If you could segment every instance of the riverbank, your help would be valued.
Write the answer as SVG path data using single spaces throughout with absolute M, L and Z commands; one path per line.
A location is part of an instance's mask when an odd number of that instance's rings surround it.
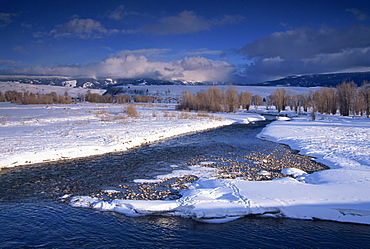
M 218 115 L 213 115 L 204 113 L 186 112 L 175 111 L 175 105 L 135 105 L 137 115 L 126 113 L 125 108 L 129 105 L 101 104 L 86 103 L 66 105 L 25 105 L 6 103 L 0 103 L 0 168 L 11 167 L 30 164 L 98 155 L 112 152 L 123 151 L 145 144 L 180 135 L 214 128 L 230 124 L 234 122 L 249 122 L 263 118 L 257 114 L 229 114 L 223 118 Z
M 279 121 L 271 123 L 259 134 L 260 138 L 287 144 L 294 149 L 298 149 L 303 154 L 317 157 L 317 161 L 327 164 L 331 169 L 308 174 L 300 170 L 288 167 L 283 170 L 284 174 L 293 176 L 267 181 L 250 181 L 238 179 L 217 179 L 207 176 L 195 182 L 187 189 L 182 191 L 182 196 L 179 200 L 151 201 L 121 200 L 105 201 L 90 197 L 71 197 L 71 205 L 77 207 L 89 207 L 104 211 L 112 211 L 124 214 L 128 216 L 139 216 L 151 214 L 174 215 L 210 223 L 222 223 L 231 221 L 251 214 L 255 215 L 281 218 L 316 219 L 366 224 L 370 224 L 370 197 L 367 192 L 370 187 L 370 144 L 369 140 L 370 132 L 370 124 L 368 119 L 321 115 L 316 121 L 309 121 L 309 117 L 298 117 L 289 122 L 285 121 Z
M 182 197 L 177 200 L 153 201 L 121 200 L 105 201 L 100 199 L 84 196 L 71 197 L 71 205 L 95 208 L 104 211 L 113 211 L 130 216 L 138 216 L 150 214 L 164 214 L 192 218 L 203 222 L 218 223 L 226 222 L 251 214 L 266 216 L 306 219 L 318 219 L 357 223 L 370 224 L 370 197 L 367 192 L 370 187 L 370 119 L 323 115 L 319 115 L 316 121 L 310 121 L 308 116 L 296 117 L 289 121 L 279 121 L 271 123 L 259 134 L 260 138 L 286 144 L 306 155 L 316 157 L 317 161 L 328 165 L 330 169 L 311 174 L 292 168 L 283 169 L 284 174 L 293 176 L 267 181 L 250 181 L 238 179 L 217 179 L 212 176 L 203 177 L 181 193 Z M 11 167 L 48 161 L 75 158 L 126 150 L 144 144 L 179 135 L 231 124 L 235 122 L 246 123 L 262 119 L 261 115 L 240 112 L 236 114 L 219 114 L 213 115 L 201 113 L 176 112 L 173 105 L 136 105 L 138 115 L 130 116 L 123 105 L 85 103 L 77 105 L 22 105 L 6 103 L 0 103 L 1 118 L 0 135 L 1 146 L 0 167 Z M 202 169 L 202 165 L 193 165 L 198 171 Z

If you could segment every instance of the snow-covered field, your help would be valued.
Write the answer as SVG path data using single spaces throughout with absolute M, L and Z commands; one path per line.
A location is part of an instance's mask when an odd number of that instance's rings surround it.
M 32 93 L 39 94 L 47 94 L 51 92 L 55 92 L 59 95 L 63 95 L 66 91 L 71 97 L 77 97 L 79 93 L 82 94 L 86 94 L 89 89 L 92 93 L 96 93 L 101 94 L 105 92 L 105 90 L 101 89 L 94 89 L 74 88 L 70 87 L 54 86 L 45 85 L 29 84 L 24 84 L 16 82 L 0 82 L 0 91 L 2 92 L 14 90 L 21 92 L 24 91 L 28 91 Z
M 82 157 L 126 150 L 140 145 L 183 134 L 217 127 L 233 123 L 229 120 L 223 120 L 212 115 L 199 115 L 195 113 L 186 113 L 175 111 L 174 105 L 167 106 L 147 105 L 135 105 L 139 117 L 133 117 L 126 114 L 124 109 L 128 105 L 102 104 L 87 103 L 64 105 L 26 105 L 6 103 L 0 103 L 0 168 L 49 161 Z
M 204 176 L 182 192 L 182 196 L 179 200 L 150 201 L 124 200 L 104 201 L 85 196 L 72 197 L 70 204 L 76 207 L 89 207 L 104 211 L 113 211 L 131 216 L 138 216 L 150 214 L 173 215 L 194 219 L 205 222 L 220 223 L 234 220 L 249 214 L 257 214 L 265 216 L 307 219 L 317 219 L 370 224 L 370 141 L 370 119 L 320 115 L 316 121 L 311 121 L 305 116 L 294 118 L 290 121 L 276 121 L 269 125 L 259 134 L 260 138 L 287 144 L 306 155 L 317 157 L 317 161 L 327 164 L 332 169 L 309 174 L 293 168 L 284 169 L 284 174 L 291 174 L 293 178 L 288 177 L 274 180 L 257 182 L 242 180 L 215 179 L 213 172 L 201 165 L 194 165 L 189 172 L 174 171 L 171 176 L 190 173 Z M 24 105 L 5 103 L 0 103 L 0 167 L 10 167 L 24 164 L 86 156 L 124 150 L 150 142 L 181 134 L 212 128 L 237 122 L 249 122 L 262 118 L 257 114 L 246 113 L 230 114 L 217 114 L 213 117 L 200 117 L 193 113 L 191 118 L 186 114 L 175 111 L 172 105 L 137 105 L 140 117 L 130 117 L 123 115 L 124 106 L 109 104 L 91 104 L 87 103 L 66 105 Z
M 4 92 L 8 90 L 27 91 L 37 94 L 44 94 L 49 93 L 53 91 L 62 96 L 66 91 L 71 97 L 75 97 L 79 94 L 77 93 L 84 94 L 89 90 L 93 93 L 97 93 L 102 94 L 107 90 L 99 89 L 91 89 L 77 88 L 56 86 L 25 84 L 14 82 L 0 82 L 0 91 Z M 186 86 L 180 85 L 137 85 L 135 86 L 123 86 L 123 88 L 127 88 L 141 90 L 145 91 L 148 89 L 150 94 L 156 94 L 165 95 L 169 90 L 169 94 L 173 97 L 178 97 L 182 95 L 182 91 L 186 90 L 195 93 L 200 91 L 205 90 L 211 86 L 207 85 L 190 85 Z M 248 91 L 255 95 L 257 94 L 264 98 L 273 93 L 276 89 L 281 87 L 248 86 L 247 86 L 236 86 L 239 92 L 244 91 Z M 317 91 L 318 87 L 309 88 L 301 87 L 289 87 L 289 90 L 294 92 L 298 94 L 308 92 L 312 89 Z M 214 85 L 221 89 L 226 89 L 229 87 L 225 85 Z

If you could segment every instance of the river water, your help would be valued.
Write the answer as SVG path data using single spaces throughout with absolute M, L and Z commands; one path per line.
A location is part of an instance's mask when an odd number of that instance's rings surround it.
M 103 189 L 126 185 L 134 189 L 133 179 L 151 179 L 158 175 L 170 173 L 174 168 L 185 168 L 194 162 L 212 160 L 218 162 L 228 162 L 232 164 L 247 164 L 259 157 L 272 154 L 290 161 L 305 165 L 307 172 L 313 168 L 324 169 L 307 158 L 297 157 L 285 146 L 255 138 L 265 124 L 259 122 L 257 126 L 233 125 L 203 132 L 182 136 L 134 149 L 126 152 L 60 162 L 12 168 L 0 171 L 0 248 L 183 248 L 195 247 L 204 248 L 368 248 L 370 240 L 370 226 L 321 221 L 313 221 L 251 217 L 247 217 L 225 224 L 206 224 L 183 218 L 152 216 L 133 218 L 109 212 L 101 212 L 90 209 L 73 208 L 59 198 L 65 194 L 76 195 L 95 195 Z M 254 178 L 260 170 L 270 170 L 263 164 L 261 169 L 249 168 L 252 173 L 245 172 L 244 177 Z M 278 166 L 272 166 L 271 175 L 276 173 Z M 228 178 L 240 177 L 229 172 Z M 172 192 L 172 198 L 176 198 L 176 193 Z

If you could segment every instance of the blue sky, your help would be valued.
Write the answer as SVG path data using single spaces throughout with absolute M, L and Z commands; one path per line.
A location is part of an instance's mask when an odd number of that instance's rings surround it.
M 32 0 L 0 0 L 0 74 L 27 74 L 46 75 L 151 78 L 166 79 L 176 79 L 196 81 L 223 81 L 243 83 L 256 83 L 296 74 L 304 74 L 359 71 L 370 71 L 370 3 L 366 0 L 305 1 L 239 0 L 196 0 L 142 0 L 128 1 Z

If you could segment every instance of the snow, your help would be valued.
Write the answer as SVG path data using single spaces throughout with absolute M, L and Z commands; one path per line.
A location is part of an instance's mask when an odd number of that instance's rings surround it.
M 211 163 L 209 162 L 201 162 L 199 166 L 198 165 L 190 166 L 188 170 L 174 170 L 172 173 L 164 175 L 160 175 L 156 176 L 156 179 L 135 179 L 134 182 L 139 183 L 152 183 L 159 182 L 166 179 L 178 177 L 182 177 L 187 175 L 191 175 L 195 176 L 199 178 L 204 178 L 215 177 L 216 173 L 216 169 L 214 168 L 203 167 L 200 165 L 204 165 L 206 163 Z
M 67 87 L 71 87 L 72 88 L 76 87 L 77 83 L 77 80 L 68 80 L 70 81 L 66 81 L 62 82 L 63 86 Z
M 317 161 L 327 164 L 332 169 L 308 174 L 301 170 L 293 168 L 287 168 L 283 170 L 284 174 L 292 176 L 268 181 L 254 181 L 227 179 L 216 179 L 214 174 L 206 175 L 195 182 L 186 190 L 182 190 L 182 196 L 179 200 L 149 201 L 137 201 L 117 200 L 111 201 L 93 200 L 83 196 L 72 197 L 71 206 L 80 206 L 91 207 L 103 211 L 112 211 L 132 216 L 137 216 L 150 214 L 163 215 L 173 215 L 209 223 L 222 223 L 231 221 L 250 214 L 279 218 L 316 219 L 366 224 L 370 224 L 370 196 L 368 192 L 370 188 L 370 145 L 369 141 L 370 129 L 369 119 L 332 116 L 322 116 L 319 121 L 310 121 L 305 117 L 294 118 L 290 121 L 277 121 L 270 124 L 259 134 L 260 138 L 287 144 L 298 150 L 303 154 L 317 157 Z M 179 171 L 174 170 L 172 176 L 177 174 L 181 175 Z
M 120 200 L 106 201 L 91 197 L 62 195 L 62 199 L 70 199 L 70 204 L 75 207 L 85 207 L 105 211 L 112 211 L 134 217 L 145 215 L 157 215 L 178 216 L 208 223 L 225 223 L 251 214 L 278 218 L 317 219 L 366 224 L 370 224 L 370 135 L 370 120 L 365 118 L 317 115 L 317 121 L 310 121 L 308 116 L 293 117 L 289 120 L 278 120 L 270 124 L 259 134 L 259 138 L 286 144 L 306 155 L 316 157 L 317 161 L 328 165 L 331 169 L 310 174 L 294 168 L 287 168 L 282 171 L 289 177 L 266 181 L 250 181 L 238 179 L 216 179 L 215 172 L 206 167 L 211 161 L 192 166 L 187 170 L 180 169 L 174 164 L 172 174 L 159 176 L 154 179 L 137 179 L 136 182 L 154 182 L 170 177 L 194 174 L 200 178 L 186 189 L 181 191 L 182 197 L 176 200 Z M 122 115 L 124 105 L 87 103 L 66 105 L 24 105 L 5 103 L 0 103 L 0 168 L 54 160 L 82 157 L 124 150 L 170 137 L 236 123 L 254 122 L 263 119 L 258 113 L 216 114 L 210 117 L 198 117 L 195 112 L 191 114 L 193 118 L 181 118 L 180 112 L 175 111 L 173 105 L 135 105 L 141 116 L 135 118 Z
M 203 117 L 199 116 L 194 112 L 183 118 L 180 111 L 176 111 L 174 105 L 136 105 L 140 117 L 131 117 L 123 113 L 126 105 L 88 103 L 65 105 L 26 105 L 6 103 L 0 103 L 0 168 L 51 161 L 83 157 L 119 151 L 124 151 L 138 146 L 178 135 L 214 128 L 230 124 L 234 121 L 223 119 L 219 119 L 215 116 Z M 255 114 L 250 115 L 256 119 Z M 249 116 L 245 113 L 244 117 Z
M 91 93 L 95 93 L 102 94 L 106 91 L 102 89 L 93 89 L 75 88 L 73 87 L 75 82 L 73 81 L 66 81 L 66 87 L 58 86 L 40 85 L 26 84 L 15 82 L 0 82 L 0 91 L 4 93 L 4 92 L 14 90 L 21 92 L 24 91 L 28 91 L 35 94 L 47 94 L 52 92 L 56 92 L 58 95 L 62 95 L 66 92 L 72 97 L 77 97 L 79 93 L 82 94 L 86 94 L 89 89 Z

